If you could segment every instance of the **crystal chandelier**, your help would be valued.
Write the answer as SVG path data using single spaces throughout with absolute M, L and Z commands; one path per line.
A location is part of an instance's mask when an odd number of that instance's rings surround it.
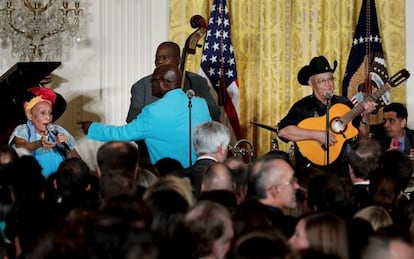
M 11 41 L 11 52 L 13 56 L 17 56 L 20 61 L 45 61 L 60 60 L 62 53 L 62 47 L 71 45 L 74 37 L 79 38 L 79 22 L 82 11 L 80 8 L 80 0 L 0 0 L 0 37 L 3 41 L 3 45 Z

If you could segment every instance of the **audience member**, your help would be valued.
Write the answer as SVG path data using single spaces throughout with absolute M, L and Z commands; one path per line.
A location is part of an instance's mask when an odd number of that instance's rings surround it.
M 222 189 L 218 189 L 214 190 L 206 191 L 201 192 L 200 196 L 198 197 L 198 201 L 207 200 L 215 202 L 220 204 L 226 208 L 228 209 L 231 214 L 234 212 L 238 205 L 236 196 L 234 192 L 230 190 Z
M 178 160 L 167 157 L 159 160 L 154 164 L 154 168 L 155 166 L 157 176 L 161 177 L 170 174 L 175 174 L 177 175 L 182 171 L 183 167 L 179 161 Z
M 382 206 L 390 212 L 395 224 L 398 224 L 408 228 L 410 223 L 408 217 L 408 212 L 411 201 L 410 193 L 404 193 L 412 178 L 413 170 L 413 166 L 407 154 L 394 150 L 385 151 L 380 158 L 380 165 L 379 172 L 370 180 L 374 183 L 370 185 L 370 193 L 374 200 L 374 204 Z
M 269 219 L 270 219 L 274 227 L 278 228 L 286 237 L 290 237 L 293 233 L 296 222 L 295 218 L 284 214 L 284 210 L 296 207 L 296 191 L 300 188 L 294 175 L 294 171 L 291 165 L 282 158 L 276 158 L 264 165 L 257 174 L 255 188 L 258 199 L 257 200 L 266 207 Z
M 299 257 L 295 252 L 288 244 L 286 239 L 282 233 L 275 231 L 252 231 L 240 237 L 235 243 L 232 254 L 232 258 L 237 259 L 245 259 L 268 258 L 279 258 L 294 259 Z
M 3 144 L 1 145 L 0 146 L 0 185 L 5 186 L 9 185 L 10 183 L 10 171 L 14 163 L 18 158 L 18 156 L 15 150 L 8 145 L 7 144 Z
M 390 215 L 387 210 L 386 211 L 383 207 L 377 206 L 372 205 L 361 209 L 354 216 L 354 217 L 361 218 L 367 221 L 371 224 L 374 231 L 375 231 L 383 227 L 385 227 L 389 226 L 393 224 L 393 221 Z
M 4 238 L 5 236 L 5 230 L 6 220 L 10 212 L 13 205 L 13 200 L 11 188 L 7 185 L 0 185 L 0 237 Z
M 383 129 L 386 134 L 375 134 L 374 137 L 380 140 L 381 145 L 384 150 L 392 149 L 397 150 L 406 154 L 410 154 L 414 155 L 414 131 L 409 129 L 407 126 L 408 113 L 406 107 L 401 103 L 390 103 L 383 108 Z
M 352 259 L 360 259 L 363 248 L 367 245 L 369 237 L 374 233 L 371 223 L 362 218 L 358 217 L 354 217 L 347 220 L 346 219 L 347 234 L 348 238 L 348 242 L 349 258 Z
M 352 184 L 352 196 L 354 205 L 356 210 L 363 208 L 371 204 L 368 188 L 369 186 L 369 180 L 374 172 L 378 169 L 379 165 L 379 161 L 381 153 L 381 148 L 377 141 L 370 139 L 361 140 L 352 146 L 348 154 L 349 166 L 349 173 Z
M 160 259 L 165 258 L 191 258 L 192 247 L 193 245 L 188 231 L 184 224 L 184 217 L 190 207 L 190 205 L 184 197 L 174 190 L 165 190 L 159 189 L 147 195 L 145 201 L 152 213 L 152 219 L 151 232 L 155 243 L 158 248 Z
M 154 259 L 158 258 L 158 250 L 154 243 L 151 233 L 142 229 L 135 227 L 127 222 L 123 221 L 118 218 L 103 214 L 96 217 L 93 223 L 92 231 L 87 238 L 86 244 L 89 248 L 89 256 L 85 258 L 147 258 Z
M 5 235 L 7 240 L 10 240 L 9 258 L 13 258 L 17 256 L 23 255 L 31 250 L 39 240 L 40 237 L 46 234 L 56 227 L 56 220 L 52 214 L 52 211 L 43 198 L 43 196 L 46 186 L 46 180 L 42 173 L 40 165 L 34 157 L 30 156 L 23 156 L 17 159 L 13 167 L 11 183 L 14 200 L 11 210 L 6 219 Z
M 302 217 L 297 223 L 294 235 L 289 240 L 290 244 L 299 251 L 304 251 L 309 250 L 324 253 L 322 254 L 337 256 L 342 259 L 349 259 L 347 235 L 345 222 L 339 217 L 331 213 L 311 213 Z
M 248 169 L 249 171 L 248 165 L 246 165 L 243 161 L 233 157 L 229 157 L 231 158 L 227 158 L 224 162 L 229 168 L 232 175 L 234 192 L 237 198 L 237 202 L 240 203 L 244 201 L 246 197 L 248 188 Z
M 352 217 L 355 211 L 352 205 L 350 197 L 351 190 L 346 186 L 347 182 L 342 180 L 341 178 L 336 175 L 327 173 L 320 173 L 311 177 L 309 181 L 308 191 L 307 192 L 308 197 L 307 204 L 308 202 L 308 207 L 311 211 L 324 212 L 330 212 L 335 214 L 339 216 L 344 219 Z
M 193 241 L 195 241 L 195 247 L 192 253 L 193 258 L 214 258 L 221 259 L 225 258 L 230 249 L 234 233 L 230 215 L 227 209 L 217 203 L 209 201 L 200 201 L 185 215 L 185 224 L 189 230 Z
M 248 199 L 239 204 L 234 211 L 232 215 L 234 230 L 234 235 L 236 240 L 240 237 L 252 231 L 263 231 L 272 229 L 276 229 L 272 226 L 272 222 L 269 218 L 267 208 L 262 204 L 253 199 Z
M 78 208 L 70 211 L 62 223 L 50 234 L 43 236 L 36 245 L 29 253 L 25 253 L 25 258 L 90 258 L 90 249 L 87 245 L 86 241 L 88 237 L 92 232 L 93 228 L 92 227 L 96 217 L 97 211 L 95 210 L 90 210 L 83 208 Z
M 98 149 L 97 154 L 97 173 L 99 177 L 108 172 L 112 172 L 121 174 L 125 174 L 129 175 L 133 178 L 135 178 L 139 167 L 138 161 L 139 155 L 139 151 L 132 143 L 124 142 L 113 141 L 105 143 Z
M 143 190 L 149 187 L 153 184 L 158 180 L 158 178 L 154 172 L 140 166 L 136 177 L 136 183 L 139 189 L 141 188 Z M 142 161 L 141 159 L 140 162 Z
M 283 141 L 294 141 L 297 147 L 297 141 L 307 140 L 309 145 L 308 154 L 315 154 L 323 157 L 327 145 L 331 146 L 331 156 L 333 153 L 333 145 L 339 145 L 338 158 L 327 167 L 322 165 L 313 163 L 306 156 L 302 154 L 303 150 L 295 149 L 295 156 L 296 170 L 299 174 L 303 171 L 310 167 L 323 170 L 337 175 L 343 177 L 348 177 L 347 147 L 350 141 L 344 138 L 345 135 L 340 132 L 335 133 L 331 130 L 328 139 L 325 129 L 325 119 L 321 116 L 325 116 L 329 107 L 337 104 L 353 108 L 352 102 L 345 97 L 334 95 L 334 78 L 333 74 L 336 70 L 337 62 L 335 61 L 332 69 L 327 59 L 323 56 L 317 57 L 313 57 L 309 64 L 304 66 L 299 70 L 297 78 L 301 85 L 309 85 L 312 89 L 312 94 L 308 95 L 297 102 L 293 105 L 286 116 L 280 121 L 278 135 Z M 352 125 L 346 125 L 345 131 L 351 129 L 349 136 L 355 132 L 355 135 L 359 135 L 360 139 L 367 138 L 369 133 L 369 114 L 375 109 L 376 103 L 372 101 L 367 101 L 363 103 L 363 109 L 362 116 L 359 116 L 352 121 Z M 313 118 L 313 127 L 298 126 L 303 120 Z
M 123 194 L 128 195 L 134 195 L 140 197 L 146 188 L 142 186 L 138 186 L 136 183 L 137 173 L 139 169 L 138 161 L 139 157 L 139 153 L 137 148 L 133 143 L 125 142 L 112 141 L 103 144 L 97 151 L 97 173 L 100 179 L 100 186 L 99 186 L 102 202 L 111 197 Z
M 38 161 L 42 168 L 42 172 L 45 177 L 56 171 L 59 165 L 64 159 L 72 157 L 80 157 L 75 147 L 75 140 L 69 132 L 60 126 L 52 124 L 54 120 L 52 111 L 55 107 L 57 96 L 53 90 L 45 87 L 33 87 L 28 89 L 23 98 L 24 102 L 23 106 L 27 121 L 25 124 L 18 125 L 12 133 L 9 139 L 9 145 L 15 148 L 24 148 L 30 152 Z
M 372 236 L 371 236 L 367 245 L 362 252 L 361 259 L 409 259 L 414 258 L 414 248 L 412 243 L 412 239 L 409 233 L 404 230 L 391 225 L 387 227 L 380 229 Z
M 194 206 L 195 202 L 195 197 L 194 197 L 192 192 L 191 185 L 188 180 L 189 179 L 183 178 L 181 178 L 173 175 L 169 175 L 164 177 L 160 177 L 156 182 L 147 189 L 143 196 L 144 200 L 148 197 L 152 195 L 152 193 L 157 192 L 163 190 L 171 190 L 176 192 L 179 194 L 186 200 L 190 207 Z
M 400 189 L 404 192 L 407 188 L 413 176 L 414 172 L 414 166 L 407 154 L 402 153 L 395 150 L 388 150 L 381 155 L 380 160 L 380 166 L 379 164 L 380 169 L 383 173 L 394 174 L 399 176 L 401 180 L 401 184 Z
M 250 166 L 248 170 L 247 181 L 247 190 L 246 199 L 257 198 L 257 194 L 255 192 L 255 188 L 257 178 L 259 173 L 263 167 L 269 163 L 271 164 L 275 159 L 283 159 L 293 167 L 292 161 L 291 161 L 289 156 L 286 152 L 279 150 L 273 150 L 266 153 L 255 161 L 253 165 Z
M 82 208 L 99 209 L 99 181 L 97 177 L 91 174 L 88 166 L 84 161 L 79 158 L 71 158 L 63 161 L 59 166 L 57 172 L 49 176 L 47 190 L 45 194 L 45 198 L 50 204 L 57 218 L 63 219 L 69 211 L 75 208 Z
M 193 187 L 194 194 L 197 198 L 200 193 L 203 174 L 204 170 L 211 164 L 218 162 L 223 162 L 227 158 L 228 152 L 228 146 L 230 142 L 230 136 L 229 129 L 225 125 L 214 121 L 199 124 L 194 130 L 193 135 L 193 143 L 197 158 L 197 159 L 193 165 L 183 170 L 182 175 L 189 178 Z
M 135 119 L 137 115 L 141 113 L 143 108 L 159 99 L 159 96 L 155 96 L 152 91 L 151 84 L 152 75 L 148 75 L 133 84 L 131 88 L 131 101 L 130 106 L 126 120 L 128 123 Z M 206 100 L 210 114 L 212 119 L 216 121 L 220 121 L 220 109 L 211 94 L 210 89 L 205 78 L 195 73 L 187 71 L 186 70 L 184 82 L 182 86 L 184 91 L 187 92 L 190 88 L 194 91 L 196 96 L 200 96 Z M 157 49 L 155 57 L 155 66 L 157 67 L 163 64 L 172 64 L 178 67 L 180 64 L 180 49 L 177 43 L 169 41 L 167 41 L 160 44 Z M 137 141 L 140 152 L 143 159 L 148 159 L 148 151 L 144 141 Z
M 204 122 L 211 121 L 207 105 L 204 99 L 197 97 L 192 97 L 191 120 L 191 128 L 189 128 L 189 119 L 190 111 L 188 105 L 188 97 L 180 87 L 181 73 L 175 65 L 171 64 L 164 64 L 156 67 L 151 79 L 152 89 L 152 94 L 160 99 L 150 105 L 144 107 L 141 113 L 133 120 L 127 124 L 122 126 L 112 126 L 90 121 L 82 122 L 82 128 L 89 139 L 104 141 L 114 141 L 112 140 L 127 141 L 144 140 L 147 145 L 151 162 L 154 164 L 161 158 L 170 157 L 179 161 L 184 167 L 188 167 L 191 160 L 195 160 L 196 157 L 193 149 L 190 144 L 189 135 L 196 126 Z
M 151 211 L 147 204 L 143 200 L 131 195 L 119 195 L 112 197 L 108 198 L 104 205 L 100 208 L 100 215 L 103 215 L 120 220 L 137 229 L 147 230 L 151 230 L 152 216 Z
M 228 190 L 234 192 L 233 183 L 233 179 L 230 170 L 224 162 L 217 162 L 212 164 L 211 164 L 204 170 L 202 178 L 201 191 L 202 192 L 214 190 Z

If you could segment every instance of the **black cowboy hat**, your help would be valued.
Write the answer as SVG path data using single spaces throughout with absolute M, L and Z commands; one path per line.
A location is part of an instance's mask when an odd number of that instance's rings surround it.
M 327 59 L 323 56 L 318 56 L 320 57 L 315 57 L 310 61 L 309 65 L 302 67 L 299 71 L 297 76 L 298 80 L 301 85 L 309 85 L 308 81 L 310 77 L 316 74 L 318 74 L 328 72 L 334 72 L 337 66 L 337 61 L 335 60 L 333 64 L 333 68 L 331 68 L 329 63 Z

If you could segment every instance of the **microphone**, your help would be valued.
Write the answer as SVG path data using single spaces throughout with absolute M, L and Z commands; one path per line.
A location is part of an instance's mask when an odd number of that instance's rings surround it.
M 51 124 L 50 123 L 47 127 L 47 130 L 51 132 L 57 137 L 58 133 L 59 133 L 56 126 Z M 69 145 L 65 142 L 60 142 L 61 146 L 62 145 L 65 152 L 69 152 L 71 151 Z
M 186 94 L 189 99 L 190 99 L 195 96 L 195 94 L 194 90 L 190 89 L 186 91 Z
M 328 100 L 330 100 L 333 96 L 332 92 L 326 92 L 325 94 L 325 98 Z

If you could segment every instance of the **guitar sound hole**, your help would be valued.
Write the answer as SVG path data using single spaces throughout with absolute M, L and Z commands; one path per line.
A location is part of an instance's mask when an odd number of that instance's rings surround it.
M 337 119 L 332 120 L 331 123 L 331 129 L 333 132 L 338 134 L 345 131 L 346 124 L 345 126 L 340 120 L 336 118 Z

